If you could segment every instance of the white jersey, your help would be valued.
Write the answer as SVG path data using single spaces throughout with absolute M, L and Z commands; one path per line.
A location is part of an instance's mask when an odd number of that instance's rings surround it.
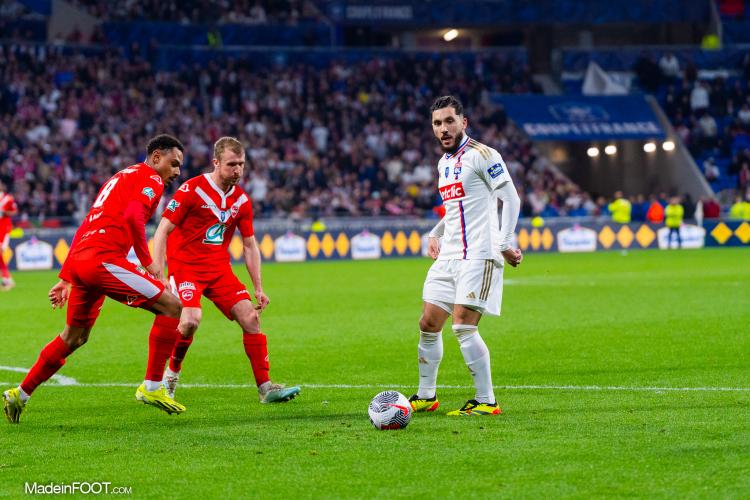
M 502 262 L 501 251 L 501 236 L 497 200 L 494 191 L 505 184 L 512 182 L 503 159 L 497 151 L 466 136 L 455 153 L 443 155 L 438 163 L 439 189 L 446 211 L 444 218 L 445 226 L 438 260 L 465 259 L 489 259 Z

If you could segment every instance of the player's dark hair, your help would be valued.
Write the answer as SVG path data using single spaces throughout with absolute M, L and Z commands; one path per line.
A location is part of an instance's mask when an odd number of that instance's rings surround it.
M 167 134 L 161 134 L 154 137 L 148 142 L 147 149 L 147 154 L 150 155 L 155 151 L 160 150 L 158 151 L 170 150 L 176 147 L 179 151 L 184 152 L 184 145 L 176 138 Z
M 430 113 L 443 108 L 449 107 L 453 107 L 457 115 L 463 115 L 464 109 L 462 104 L 459 99 L 451 95 L 439 97 L 434 101 L 430 109 Z

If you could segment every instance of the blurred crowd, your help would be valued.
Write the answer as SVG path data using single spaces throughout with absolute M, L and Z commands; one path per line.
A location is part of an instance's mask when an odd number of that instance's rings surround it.
M 264 24 L 268 23 L 283 24 L 294 24 L 303 20 L 317 20 L 321 17 L 313 2 L 306 0 L 158 0 L 75 0 L 72 2 L 99 19 L 117 21 L 170 21 L 188 24 Z
M 634 68 L 640 85 L 645 90 L 658 94 L 663 108 L 678 134 L 689 149 L 715 190 L 734 189 L 741 195 L 750 194 L 750 52 L 747 52 L 739 68 L 732 72 L 717 71 L 703 79 L 692 61 L 681 61 L 672 53 L 666 53 L 658 60 L 645 54 L 639 59 Z
M 550 207 L 563 214 L 585 204 L 586 196 L 562 174 L 491 103 L 490 92 L 535 92 L 527 67 L 497 55 L 379 58 L 355 64 L 333 62 L 321 69 L 303 64 L 256 69 L 250 60 L 237 60 L 174 72 L 155 72 L 147 62 L 136 58 L 127 60 L 112 50 L 89 56 L 63 54 L 61 47 L 45 46 L 0 45 L 0 179 L 8 185 L 19 203 L 22 218 L 83 217 L 100 185 L 117 170 L 142 159 L 147 138 L 159 132 L 174 133 L 187 147 L 183 180 L 210 168 L 212 142 L 222 135 L 238 136 L 246 146 L 249 164 L 244 187 L 251 193 L 259 217 L 296 217 L 430 214 L 439 203 L 434 168 L 441 153 L 430 128 L 428 109 L 434 97 L 453 92 L 465 101 L 471 136 L 497 149 L 504 155 L 522 197 L 526 214 L 540 213 Z

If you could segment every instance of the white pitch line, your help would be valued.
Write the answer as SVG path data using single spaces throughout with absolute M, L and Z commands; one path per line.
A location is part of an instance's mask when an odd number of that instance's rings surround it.
M 493 389 L 512 391 L 516 390 L 563 391 L 613 392 L 617 391 L 626 392 L 744 392 L 750 392 L 750 387 L 649 387 L 627 386 L 585 386 L 563 385 L 496 385 Z M 359 385 L 339 384 L 299 384 L 302 388 L 319 389 L 404 389 L 413 388 L 413 385 L 391 384 L 363 384 Z M 179 384 L 180 389 L 198 388 L 219 389 L 256 389 L 256 384 L 202 384 Z M 59 384 L 50 384 L 49 387 L 78 387 L 101 388 L 136 387 L 140 381 L 131 383 L 80 383 L 63 385 Z M 438 389 L 472 390 L 474 386 L 448 385 L 437 385 Z
M 588 385 L 584 386 L 570 385 L 497 385 L 492 388 L 499 390 L 523 390 L 580 391 L 603 392 L 609 391 L 652 392 L 750 392 L 750 387 L 665 387 L 647 386 L 643 387 L 633 386 L 610 386 Z M 101 388 L 132 387 L 138 386 L 139 382 L 128 383 L 124 382 L 80 383 L 74 378 L 56 374 L 52 378 L 57 384 L 49 384 L 48 387 L 97 387 Z M 413 385 L 393 384 L 313 384 L 299 384 L 303 387 L 315 389 L 406 389 L 413 388 Z M 180 384 L 180 388 L 238 389 L 257 388 L 254 384 L 187 384 Z M 438 389 L 448 389 L 471 390 L 473 386 L 453 385 L 437 385 Z M 20 373 L 26 373 L 29 369 L 20 367 L 0 366 L 0 371 L 8 371 Z M 11 382 L 0 382 L 0 386 L 11 385 Z

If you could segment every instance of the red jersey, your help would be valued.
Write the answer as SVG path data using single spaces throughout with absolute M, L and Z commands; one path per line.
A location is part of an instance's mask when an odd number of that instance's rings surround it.
M 5 214 L 8 212 L 15 212 L 18 210 L 17 205 L 12 195 L 5 193 L 0 196 L 0 238 L 12 229 L 11 218 Z
M 229 264 L 228 247 L 237 226 L 243 238 L 254 235 L 252 204 L 250 198 L 239 186 L 233 186 L 226 194 L 214 183 L 209 174 L 204 174 L 188 180 L 179 188 L 162 215 L 177 226 L 170 234 L 167 241 L 167 264 L 179 263 L 197 266 L 207 270 L 215 268 L 217 264 Z
M 132 202 L 141 203 L 145 209 L 146 221 L 151 218 L 161 198 L 164 188 L 162 179 L 153 168 L 143 162 L 126 168 L 118 172 L 103 185 L 76 236 L 71 254 L 78 254 L 87 249 L 96 249 L 97 255 L 114 255 L 126 257 L 131 247 L 136 246 L 136 252 L 141 239 L 145 241 L 145 233 L 134 235 L 125 216 L 126 211 Z

